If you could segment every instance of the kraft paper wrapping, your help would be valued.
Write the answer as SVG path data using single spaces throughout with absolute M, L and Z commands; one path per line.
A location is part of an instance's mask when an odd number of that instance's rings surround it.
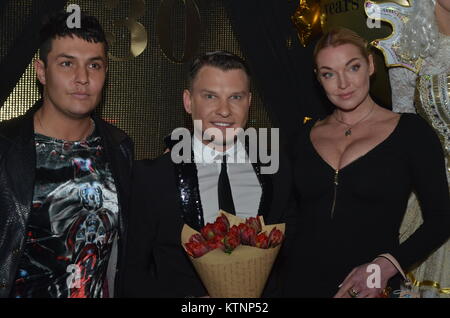
M 243 245 L 239 245 L 231 254 L 227 254 L 220 249 L 213 250 L 198 258 L 189 257 L 207 290 L 210 297 L 217 298 L 257 298 L 261 296 L 274 262 L 281 246 L 281 244 L 274 248 L 264 249 Z M 184 249 L 184 243 L 188 242 L 192 234 L 199 233 L 187 225 L 184 225 L 181 236 L 181 241 Z M 260 216 L 262 227 L 262 232 L 266 231 L 267 236 L 274 227 L 285 233 L 285 224 L 265 225 L 262 217 Z M 241 223 L 245 223 L 245 220 L 220 210 L 219 214 L 225 214 L 230 222 L 230 227 Z

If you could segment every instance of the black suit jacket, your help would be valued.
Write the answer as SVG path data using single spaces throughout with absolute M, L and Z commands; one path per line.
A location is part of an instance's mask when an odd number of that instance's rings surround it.
M 204 287 L 182 246 L 180 237 L 182 228 L 185 223 L 198 230 L 203 224 L 203 215 L 198 185 L 196 163 L 173 164 L 170 153 L 165 154 L 154 160 L 137 161 L 134 166 L 132 200 L 132 214 L 130 218 L 130 223 L 124 284 L 125 297 L 172 297 L 205 296 L 207 292 Z M 280 223 L 295 219 L 295 206 L 292 195 L 292 176 L 289 162 L 286 157 L 280 155 L 280 167 L 277 173 L 273 175 L 263 175 L 259 173 L 260 164 L 253 164 L 256 173 L 262 187 L 262 197 L 258 214 L 263 215 L 266 224 Z M 277 285 L 275 277 L 271 279 L 268 295 L 272 295 Z M 295 221 L 289 221 L 290 225 Z

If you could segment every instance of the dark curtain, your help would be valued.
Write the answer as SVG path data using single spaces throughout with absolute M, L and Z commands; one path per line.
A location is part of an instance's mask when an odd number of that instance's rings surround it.
M 0 56 L 0 91 L 0 107 L 2 106 L 14 88 L 38 49 L 39 45 L 38 31 L 40 27 L 43 19 L 47 14 L 64 9 L 67 0 L 48 0 L 44 1 L 40 0 L 26 1 L 4 0 L 0 2 L 0 29 L 2 34 L 0 46 L 2 47 L 2 51 L 6 49 L 6 54 Z M 29 16 L 18 10 L 27 8 L 31 8 Z
M 316 39 L 305 48 L 298 41 L 295 28 L 291 22 L 290 18 L 298 4 L 298 1 L 276 0 L 227 0 L 227 9 L 244 55 L 251 69 L 252 75 L 263 102 L 271 117 L 274 127 L 279 127 L 282 135 L 292 135 L 303 122 L 304 117 L 321 118 L 329 112 L 329 104 L 323 94 L 313 72 L 312 53 Z M 291 45 L 287 44 L 291 38 Z
M 0 12 L 3 12 L 3 10 L 6 4 L 9 0 L 0 0 Z
M 250 66 L 254 81 L 275 127 L 281 128 L 281 133 L 291 135 L 302 122 L 305 116 L 314 118 L 323 117 L 327 112 L 327 102 L 313 74 L 312 53 L 314 41 L 304 48 L 300 45 L 296 35 L 296 30 L 289 19 L 299 2 L 283 0 L 225 0 L 230 18 L 241 46 L 242 51 Z M 2 105 L 13 89 L 38 48 L 38 42 L 37 31 L 44 16 L 50 12 L 62 10 L 67 0 L 30 0 L 26 1 L 0 0 L 0 26 L 1 34 L 8 34 L 8 44 L 1 36 L 0 49 L 7 47 L 6 54 L 0 54 L 0 92 L 0 105 Z M 18 15 L 16 10 L 20 10 L 20 3 L 31 8 L 29 15 L 22 14 Z M 18 21 L 15 17 L 24 16 L 23 20 Z M 291 45 L 286 44 L 291 38 Z

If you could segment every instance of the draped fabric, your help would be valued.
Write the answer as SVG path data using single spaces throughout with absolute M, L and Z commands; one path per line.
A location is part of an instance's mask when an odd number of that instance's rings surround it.
M 258 120 L 254 120 L 255 111 L 251 112 L 250 124 L 255 127 L 264 126 L 265 122 L 261 122 L 258 95 L 262 97 L 262 104 L 270 117 L 272 126 L 281 128 L 281 140 L 287 140 L 282 136 L 292 134 L 301 124 L 305 116 L 314 118 L 323 117 L 328 111 L 328 103 L 313 73 L 312 52 L 314 45 L 314 38 L 305 49 L 299 43 L 295 28 L 290 19 L 298 3 L 294 1 L 266 0 L 223 0 L 209 1 L 196 0 L 200 8 L 203 28 L 201 50 L 209 50 L 224 49 L 239 53 L 239 49 L 231 45 L 232 41 L 224 38 L 229 35 L 226 27 L 221 31 L 211 27 L 212 23 L 218 19 L 224 24 L 233 26 L 234 34 L 239 43 L 240 49 L 250 66 L 257 91 L 254 97 L 253 107 L 258 113 Z M 126 100 L 126 104 L 130 106 L 125 119 L 118 120 L 116 115 L 107 112 L 101 114 L 115 121 L 136 140 L 138 157 L 157 155 L 162 151 L 152 143 L 145 140 L 157 139 L 160 145 L 160 134 L 166 135 L 183 118 L 178 96 L 174 97 L 171 89 L 179 87 L 181 68 L 174 65 L 159 57 L 159 49 L 153 49 L 153 44 L 140 57 L 126 63 L 117 63 L 110 71 L 110 77 L 115 79 L 108 86 L 120 83 L 120 87 L 112 87 L 106 94 L 106 101 L 117 107 L 114 102 Z M 50 12 L 62 10 L 66 4 L 67 0 L 20 0 L 0 0 L 0 75 L 0 107 L 5 103 L 38 49 L 37 31 L 44 16 Z M 150 128 L 140 128 L 137 133 L 130 122 L 135 122 L 131 109 L 138 109 L 140 116 L 143 112 L 138 106 L 152 108 L 145 120 L 161 120 L 160 112 L 164 112 L 162 131 L 150 134 Z M 155 15 L 160 1 L 148 0 L 142 22 L 150 36 L 155 31 L 148 20 Z M 132 101 L 121 97 L 128 96 L 129 86 L 153 92 L 148 88 L 155 86 L 158 91 L 162 88 L 157 83 L 164 83 L 162 94 L 150 94 L 151 98 L 140 92 L 135 94 Z M 219 1 L 221 6 L 225 6 L 228 16 L 213 16 L 211 10 L 219 6 Z M 95 15 L 98 9 L 83 2 L 82 8 Z M 150 70 L 144 69 L 142 65 L 149 65 L 155 59 L 164 66 L 153 65 Z M 121 0 L 121 4 L 125 9 L 133 2 L 129 0 Z M 132 75 L 121 69 L 123 65 L 134 70 Z M 121 76 L 128 79 L 128 86 L 117 79 Z M 111 19 L 108 15 L 105 25 L 108 29 L 112 24 Z M 155 72 L 162 68 L 161 77 Z M 216 37 L 212 45 L 209 37 Z M 170 113 L 170 121 L 168 117 L 168 110 L 173 109 Z M 146 136 L 142 135 L 142 130 L 146 130 Z M 170 108 L 166 104 L 177 106 Z
M 0 108 L 12 91 L 32 59 L 39 47 L 39 39 L 36 31 L 40 27 L 42 20 L 48 13 L 58 11 L 63 9 L 67 1 L 65 0 L 45 0 L 47 1 L 33 0 L 16 1 L 12 0 L 4 0 L 0 2 L 0 28 L 1 32 L 0 37 L 1 46 L 0 59 L 0 90 Z
M 304 49 L 300 44 L 297 38 L 295 29 L 290 19 L 298 3 L 294 1 L 264 0 L 227 0 L 227 8 L 243 53 L 251 69 L 252 75 L 262 99 L 275 127 L 280 127 L 281 133 L 291 135 L 298 126 L 302 124 L 305 116 L 314 118 L 323 117 L 329 111 L 329 106 L 314 75 L 312 53 L 314 46 L 314 40 Z

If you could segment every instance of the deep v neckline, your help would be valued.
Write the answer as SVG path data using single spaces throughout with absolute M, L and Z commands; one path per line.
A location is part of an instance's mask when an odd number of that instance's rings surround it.
M 380 148 L 390 140 L 391 140 L 397 132 L 403 117 L 403 114 L 400 114 L 400 117 L 391 133 L 384 139 L 363 154 L 359 156 L 355 159 L 351 161 L 344 166 L 339 168 L 335 168 L 327 161 L 323 158 L 317 150 L 313 143 L 311 139 L 311 133 L 312 129 L 317 121 L 313 124 L 308 134 L 308 141 L 315 154 L 326 166 L 330 168 L 333 172 L 340 171 L 340 172 L 345 169 L 357 162 L 363 159 Z

